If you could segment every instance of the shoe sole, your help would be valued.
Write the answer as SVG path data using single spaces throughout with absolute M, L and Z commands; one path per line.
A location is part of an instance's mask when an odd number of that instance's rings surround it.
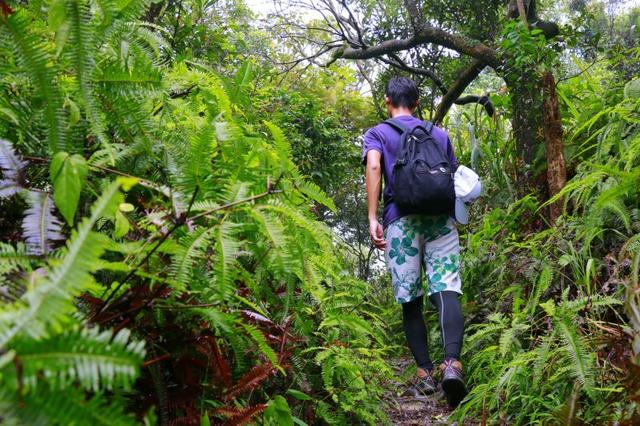
M 442 388 L 446 396 L 449 405 L 453 408 L 457 407 L 467 394 L 466 388 L 463 382 L 457 379 L 447 379 L 442 382 Z

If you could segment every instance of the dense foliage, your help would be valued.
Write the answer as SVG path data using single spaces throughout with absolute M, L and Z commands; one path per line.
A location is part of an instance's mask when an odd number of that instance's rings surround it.
M 387 361 L 406 356 L 399 307 L 393 303 L 380 255 L 369 243 L 359 146 L 362 131 L 382 117 L 380 90 L 394 70 L 361 62 L 303 67 L 298 62 L 307 44 L 331 30 L 316 20 L 308 31 L 281 16 L 261 25 L 243 1 L 47 0 L 0 6 L 0 423 L 17 424 L 387 424 L 389 397 L 403 392 Z M 484 71 L 467 92 L 490 96 L 496 112 L 491 118 L 480 105 L 455 106 L 444 120 L 460 161 L 481 173 L 486 194 L 473 208 L 473 223 L 462 229 L 466 328 L 463 359 L 471 393 L 449 419 L 495 424 L 637 424 L 640 420 L 640 150 L 639 9 L 611 14 L 601 1 L 542 2 L 541 14 L 560 13 L 567 21 L 564 38 L 550 45 L 537 30 L 503 19 L 506 1 L 459 2 L 425 1 L 435 23 L 470 37 L 495 40 L 519 67 L 555 73 L 564 131 L 564 153 L 570 181 L 550 200 L 534 188 L 519 188 L 522 163 L 510 121 L 512 97 L 497 74 Z M 357 10 L 371 17 L 365 38 L 401 37 L 407 20 L 393 2 L 361 1 Z M 434 47 L 411 59 L 416 67 L 439 67 L 448 79 L 469 62 Z M 437 91 L 423 75 L 421 115 L 434 114 Z M 434 359 L 440 359 L 436 313 L 427 311 Z M 535 163 L 538 184 L 544 180 L 544 149 L 540 146 Z M 547 207 L 557 201 L 564 207 L 558 221 L 550 222 Z
M 82 1 L 58 1 L 46 6 L 23 7 L 2 16 L 2 137 L 0 143 L 4 216 L 2 252 L 3 294 L 2 329 L 2 418 L 9 423 L 67 424 L 77 421 L 105 424 L 128 424 L 137 421 L 188 424 L 207 422 L 243 423 L 259 414 L 265 423 L 288 424 L 295 421 L 343 423 L 347 414 L 373 422 L 385 415 L 376 401 L 377 381 L 386 376 L 384 328 L 373 307 L 361 304 L 367 285 L 351 277 L 341 256 L 341 244 L 308 210 L 317 205 L 336 211 L 332 201 L 298 170 L 290 144 L 280 127 L 268 121 L 246 120 L 244 111 L 251 110 L 254 69 L 251 61 L 242 62 L 231 76 L 188 60 L 166 60 L 171 44 L 161 27 L 137 20 L 148 6 L 143 2 L 109 2 L 99 5 Z

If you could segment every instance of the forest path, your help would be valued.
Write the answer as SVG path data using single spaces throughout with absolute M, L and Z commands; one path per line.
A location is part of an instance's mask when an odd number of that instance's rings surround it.
M 390 424 L 404 426 L 458 425 L 462 426 L 462 424 L 450 421 L 449 416 L 452 412 L 448 405 L 443 393 L 439 391 L 432 396 L 424 396 L 409 387 L 410 377 L 407 381 L 401 382 L 389 381 L 385 397 L 388 407 L 387 413 L 390 420 Z M 401 357 L 390 361 L 389 365 L 393 368 L 397 377 L 404 379 L 413 362 L 411 358 Z M 465 419 L 464 426 L 478 425 L 478 423 Z

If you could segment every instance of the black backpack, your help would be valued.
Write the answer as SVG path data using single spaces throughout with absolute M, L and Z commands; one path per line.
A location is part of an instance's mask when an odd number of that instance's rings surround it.
M 428 122 L 409 128 L 397 120 L 389 119 L 384 121 L 402 134 L 393 170 L 392 201 L 396 203 L 401 212 L 408 214 L 414 213 L 423 214 L 453 214 L 455 205 L 454 170 L 449 158 L 442 148 L 431 135 L 432 123 Z

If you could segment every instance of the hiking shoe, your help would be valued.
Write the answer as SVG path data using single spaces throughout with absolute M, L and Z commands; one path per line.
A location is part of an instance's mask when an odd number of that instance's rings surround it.
M 437 388 L 437 384 L 436 380 L 432 376 L 431 371 L 425 371 L 426 375 L 423 377 L 418 376 L 416 382 L 415 387 L 418 391 L 424 395 L 431 395 L 436 392 Z
M 462 364 L 458 361 L 454 359 L 447 359 L 439 366 L 442 374 L 442 388 L 446 396 L 449 405 L 453 408 L 457 407 L 462 400 L 466 396 L 467 392 L 464 381 L 462 370 Z

